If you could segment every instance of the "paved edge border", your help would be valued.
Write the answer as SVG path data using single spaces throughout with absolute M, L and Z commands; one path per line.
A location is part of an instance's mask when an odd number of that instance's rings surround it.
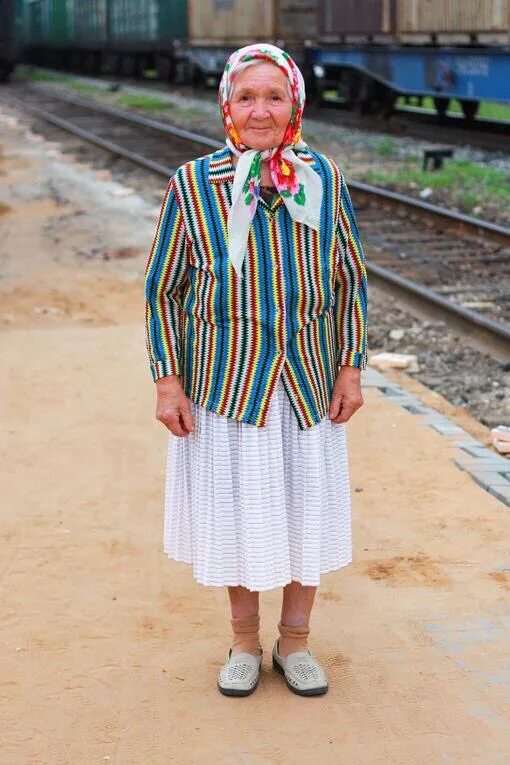
M 454 449 L 452 458 L 457 467 L 469 473 L 475 482 L 506 506 L 510 508 L 510 461 L 499 455 L 483 444 L 475 439 L 446 416 L 427 406 L 420 400 L 389 380 L 380 372 L 368 366 L 362 374 L 361 384 L 363 388 L 375 387 L 408 412 L 421 418 L 420 424 L 432 428 L 446 438 Z

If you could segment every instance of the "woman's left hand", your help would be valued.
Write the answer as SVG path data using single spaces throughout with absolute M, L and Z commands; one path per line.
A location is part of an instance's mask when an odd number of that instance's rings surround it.
M 347 422 L 354 413 L 363 405 L 364 401 L 362 396 L 360 380 L 361 374 L 360 369 L 347 366 L 342 366 L 339 371 L 333 388 L 329 413 L 332 422 L 338 424 Z

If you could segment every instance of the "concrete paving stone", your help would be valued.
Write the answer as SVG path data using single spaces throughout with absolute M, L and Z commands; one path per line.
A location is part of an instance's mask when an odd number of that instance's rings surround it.
M 385 386 L 382 390 L 385 395 L 392 397 L 401 397 L 406 395 L 404 390 L 396 386 Z
M 424 427 L 433 426 L 441 426 L 445 428 L 451 425 L 450 421 L 437 413 L 436 412 L 432 413 L 428 412 L 421 419 L 419 424 Z
M 488 489 L 491 486 L 501 486 L 510 488 L 510 483 L 501 473 L 496 471 L 482 470 L 475 471 L 471 469 L 470 474 L 478 484 Z
M 367 369 L 362 372 L 361 377 L 361 385 L 367 387 L 384 387 L 388 385 L 388 380 L 379 372 L 375 370 L 371 369 Z
M 453 460 L 456 465 L 463 470 L 470 472 L 474 470 L 484 470 L 500 472 L 506 470 L 507 466 L 502 466 L 500 462 L 490 458 L 484 459 L 480 458 L 477 460 L 470 460 L 458 455 Z
M 401 392 L 403 393 L 392 395 L 394 394 L 390 394 L 390 397 L 395 398 L 397 404 L 403 405 L 408 403 L 412 403 L 418 405 L 422 405 L 420 401 L 410 394 L 405 392 Z
M 431 423 L 430 426 L 431 427 L 443 435 L 460 435 L 464 432 L 461 428 L 450 422 L 446 424 L 440 423 Z
M 428 412 L 428 408 L 418 403 L 406 403 L 402 406 L 411 413 L 418 415 L 425 414 Z
M 506 468 L 509 469 L 510 463 L 506 458 L 499 454 L 488 446 L 484 446 L 484 444 L 480 444 L 480 446 L 460 446 L 459 450 L 465 457 L 466 461 L 475 462 L 478 460 L 486 459 L 490 457 L 493 461 Z
M 489 489 L 489 493 L 500 501 L 507 506 L 510 507 L 510 487 L 507 488 L 503 486 L 491 486 Z
M 470 455 L 474 457 L 482 457 L 486 455 L 486 453 L 492 454 L 491 450 L 487 447 L 483 445 L 478 446 L 470 446 L 462 447 L 463 451 Z
M 466 433 L 463 437 L 457 437 L 452 436 L 452 444 L 459 447 L 468 446 L 483 446 L 482 442 L 477 441 Z
M 418 408 L 424 408 L 424 405 L 419 401 L 413 397 L 405 395 L 407 396 L 391 397 L 394 402 L 404 408 L 411 406 Z
M 476 456 L 467 452 L 465 447 L 462 445 L 458 447 L 459 458 L 462 458 L 466 463 L 473 464 L 477 464 L 482 460 L 490 460 L 495 464 L 500 465 L 503 469 L 510 470 L 510 462 L 495 451 L 488 447 L 484 447 L 476 452 Z
M 502 469 L 508 470 L 509 466 L 509 462 L 505 459 L 489 448 L 484 447 L 484 449 L 477 450 L 476 454 L 474 455 L 467 451 L 465 447 L 461 446 L 459 449 L 459 457 L 461 457 L 468 463 L 476 464 L 481 460 L 491 460 L 496 465 Z
M 422 422 L 433 422 L 450 423 L 451 421 L 445 416 L 436 410 L 430 407 L 426 407 L 427 409 L 427 415 L 423 418 Z

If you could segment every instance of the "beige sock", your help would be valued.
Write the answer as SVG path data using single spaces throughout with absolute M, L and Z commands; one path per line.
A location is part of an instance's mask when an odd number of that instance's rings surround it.
M 260 616 L 258 614 L 245 617 L 235 617 L 231 618 L 232 629 L 234 633 L 234 638 L 232 644 L 232 654 L 242 652 L 246 652 L 255 655 L 259 655 L 262 649 L 260 645 L 259 638 Z
M 295 652 L 308 650 L 307 640 L 310 630 L 309 625 L 303 625 L 295 626 L 285 625 L 280 621 L 278 624 L 278 629 L 280 633 L 280 637 L 278 645 L 278 651 L 281 656 L 286 656 L 291 653 Z

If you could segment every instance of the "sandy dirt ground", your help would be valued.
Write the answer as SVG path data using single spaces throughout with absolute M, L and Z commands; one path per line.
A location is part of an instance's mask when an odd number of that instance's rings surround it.
M 115 195 L 117 185 L 58 155 L 58 148 L 36 141 L 2 109 L 0 116 L 1 279 L 0 296 L 2 493 L 0 539 L 2 673 L 0 679 L 0 765 L 147 765 L 213 763 L 220 765 L 328 764 L 382 765 L 508 765 L 510 761 L 510 571 L 508 510 L 453 465 L 448 441 L 374 389 L 366 389 L 366 405 L 349 426 L 354 509 L 354 564 L 322 578 L 312 619 L 312 649 L 328 671 L 331 691 L 323 697 L 303 698 L 291 694 L 269 663 L 279 615 L 281 589 L 261 595 L 263 670 L 258 690 L 245 700 L 220 696 L 215 681 L 231 640 L 226 590 L 195 585 L 188 566 L 170 561 L 162 550 L 163 488 L 167 435 L 153 418 L 154 392 L 146 364 L 143 330 L 142 272 L 155 223 L 152 206 L 139 197 Z

